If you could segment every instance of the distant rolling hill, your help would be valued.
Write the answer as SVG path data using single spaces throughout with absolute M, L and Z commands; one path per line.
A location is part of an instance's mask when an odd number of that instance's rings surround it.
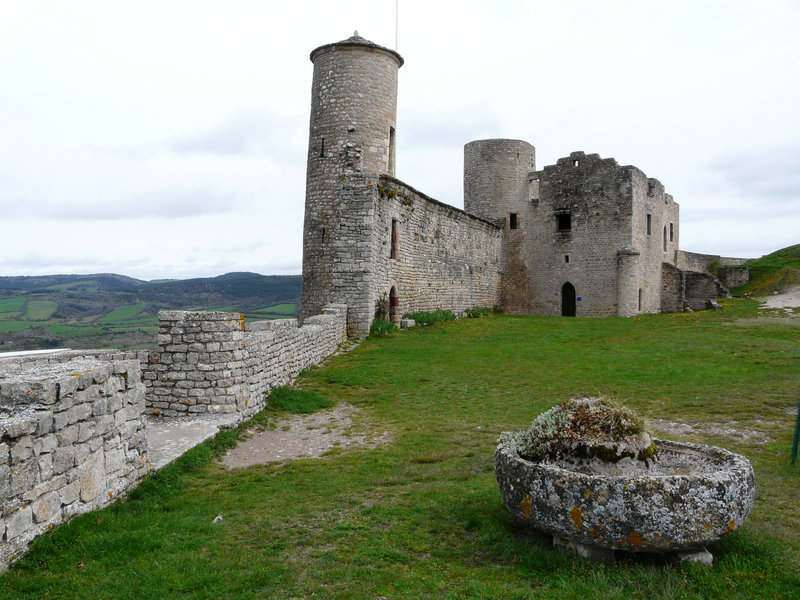
M 67 275 L 0 277 L 0 351 L 56 347 L 150 347 L 154 342 L 158 310 L 166 309 L 191 310 L 221 310 L 243 312 L 250 318 L 285 318 L 293 315 L 300 296 L 301 275 L 269 276 L 245 272 L 237 272 L 209 278 L 146 281 L 115 274 Z

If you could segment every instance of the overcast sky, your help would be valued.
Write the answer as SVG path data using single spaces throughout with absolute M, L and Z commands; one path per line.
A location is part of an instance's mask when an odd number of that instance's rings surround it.
M 0 0 L 0 275 L 114 272 L 145 279 L 211 276 L 237 270 L 277 274 L 300 273 L 306 153 L 312 69 L 309 54 L 315 47 L 347 38 L 355 31 L 378 44 L 395 48 L 395 0 L 247 1 Z M 538 169 L 577 149 L 633 164 L 662 182 L 681 207 L 681 249 L 750 258 L 800 242 L 800 3 L 796 0 L 457 0 L 400 0 L 397 42 L 405 63 L 400 71 L 396 176 L 430 196 L 463 207 L 463 144 L 478 138 L 521 138 L 536 146 Z

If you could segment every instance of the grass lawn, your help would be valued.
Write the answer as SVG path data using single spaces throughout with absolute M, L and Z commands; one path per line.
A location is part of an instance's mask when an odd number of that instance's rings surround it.
M 500 316 L 460 320 L 372 339 L 304 374 L 298 386 L 329 400 L 354 404 L 378 431 L 391 431 L 393 441 L 376 449 L 229 471 L 213 460 L 214 454 L 240 434 L 227 431 L 148 479 L 125 500 L 105 510 L 83 516 L 34 542 L 30 554 L 0 579 L 0 598 L 312 598 L 560 599 L 797 598 L 800 587 L 800 467 L 790 468 L 789 462 L 800 371 L 799 325 L 759 318 L 755 301 L 724 301 L 724 310 L 622 319 L 576 319 Z M 512 524 L 501 502 L 493 474 L 493 450 L 500 431 L 525 429 L 537 414 L 562 400 L 583 394 L 605 395 L 638 409 L 644 416 L 703 425 L 725 423 L 736 432 L 699 433 L 691 438 L 745 454 L 755 465 L 757 501 L 745 525 L 712 548 L 716 563 L 712 569 L 629 556 L 613 564 L 594 564 L 551 547 L 547 539 Z M 267 410 L 256 417 L 263 425 L 280 414 Z

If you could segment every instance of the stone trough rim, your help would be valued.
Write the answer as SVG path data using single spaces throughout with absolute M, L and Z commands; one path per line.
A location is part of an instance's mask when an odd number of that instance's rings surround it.
M 498 442 L 495 456 L 496 474 L 503 502 L 516 521 L 568 541 L 600 548 L 641 552 L 668 552 L 701 548 L 720 539 L 740 526 L 749 514 L 755 497 L 754 471 L 747 457 L 723 448 L 690 442 L 653 439 L 659 448 L 676 452 L 689 452 L 719 464 L 711 470 L 701 470 L 697 473 L 657 474 L 604 473 L 588 474 L 552 463 L 531 461 L 520 456 L 507 436 L 502 436 Z M 577 524 L 588 512 L 583 513 L 587 503 L 573 494 L 569 500 L 561 499 L 552 483 L 560 478 L 570 481 L 572 488 L 591 491 L 605 487 L 607 491 L 622 486 L 627 494 L 629 485 L 634 484 L 631 493 L 648 485 L 667 490 L 669 485 L 682 485 L 690 489 L 710 489 L 728 482 L 746 482 L 744 490 L 735 494 L 719 493 L 713 498 L 718 506 L 726 501 L 724 514 L 735 517 L 729 521 L 718 519 L 714 527 L 697 525 L 690 531 L 678 528 L 680 535 L 660 537 L 662 530 L 654 527 L 652 522 L 661 506 L 653 506 L 651 519 L 645 518 L 640 531 L 630 526 L 630 534 L 621 535 L 635 519 L 647 511 L 614 513 L 613 507 L 608 518 L 604 516 L 601 525 L 609 526 L 601 535 L 593 528 Z M 550 484 L 546 496 L 550 499 L 554 494 L 557 500 L 542 505 L 543 491 L 533 495 L 537 485 L 547 487 L 543 482 Z M 686 509 L 698 509 L 697 498 L 687 498 Z M 700 509 L 699 516 L 706 518 L 713 510 L 707 506 Z M 565 514 L 572 516 L 577 509 L 574 531 Z M 501 480 L 508 476 L 511 490 L 505 489 Z M 513 474 L 524 473 L 524 482 L 519 476 L 512 482 Z M 591 522 L 600 522 L 593 513 Z

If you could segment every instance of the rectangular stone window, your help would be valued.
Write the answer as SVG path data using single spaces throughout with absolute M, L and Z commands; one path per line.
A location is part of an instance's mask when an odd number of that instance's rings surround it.
M 669 241 L 672 242 L 674 241 L 674 224 L 672 223 L 670 223 L 669 228 Z
M 517 229 L 519 228 L 519 224 L 518 217 L 517 213 L 510 213 L 509 222 L 509 228 L 512 229 Z
M 646 218 L 646 231 L 647 235 L 651 235 L 652 227 L 652 215 L 647 213 Z
M 569 263 L 570 261 L 570 256 L 568 255 L 564 255 L 565 263 Z
M 571 213 L 567 212 L 556 214 L 556 223 L 558 232 L 567 232 L 571 231 Z
M 391 240 L 390 259 L 398 259 L 399 248 L 399 244 L 398 223 L 397 219 L 393 219 L 391 229 Z

